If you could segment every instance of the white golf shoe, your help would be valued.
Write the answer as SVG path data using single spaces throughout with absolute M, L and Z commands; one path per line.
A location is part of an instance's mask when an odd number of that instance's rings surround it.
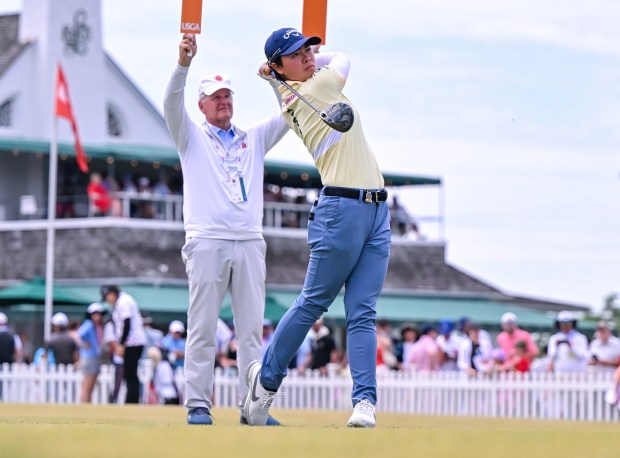
M 243 415 L 249 425 L 258 426 L 266 426 L 269 416 L 269 409 L 277 394 L 276 392 L 265 389 L 260 382 L 260 373 L 262 365 L 259 361 L 253 361 L 248 367 L 246 371 L 246 379 L 249 389 L 247 397 L 244 404 Z
M 354 408 L 353 413 L 349 419 L 347 425 L 349 427 L 359 427 L 372 428 L 376 426 L 376 409 L 374 405 L 368 400 L 364 399 L 356 404 Z

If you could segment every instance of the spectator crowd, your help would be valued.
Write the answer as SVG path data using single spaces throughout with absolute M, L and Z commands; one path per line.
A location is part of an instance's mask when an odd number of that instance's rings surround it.
M 594 339 L 590 342 L 578 329 L 576 316 L 571 311 L 562 311 L 557 316 L 555 323 L 556 333 L 550 336 L 545 347 L 541 352 L 532 334 L 519 326 L 517 316 L 511 312 L 504 313 L 500 319 L 501 332 L 494 338 L 478 324 L 465 317 L 455 323 L 449 320 L 442 320 L 437 325 L 429 324 L 420 327 L 412 323 L 404 323 L 397 334 L 386 320 L 379 320 L 377 324 L 377 365 L 384 370 L 411 370 L 424 371 L 459 370 L 471 375 L 510 371 L 519 372 L 539 371 L 560 372 L 573 372 L 590 370 L 615 371 L 620 364 L 620 338 L 613 336 L 613 324 L 605 321 L 598 322 Z
M 613 335 L 613 323 L 599 321 L 592 341 L 579 331 L 577 317 L 570 310 L 558 313 L 555 323 L 556 330 L 541 351 L 532 334 L 519 326 L 517 315 L 511 312 L 504 313 L 500 321 L 501 331 L 494 338 L 478 324 L 465 317 L 457 321 L 443 320 L 438 323 L 419 326 L 413 323 L 403 323 L 397 331 L 387 320 L 377 320 L 377 366 L 379 374 L 389 371 L 460 371 L 470 376 L 483 376 L 501 372 L 526 373 L 532 371 L 564 372 L 599 371 L 614 373 L 614 385 L 606 395 L 608 403 L 618 405 L 620 401 L 620 339 Z M 176 381 L 176 374 L 183 369 L 185 350 L 185 324 L 178 320 L 171 321 L 163 331 L 154 327 L 152 317 L 138 315 L 137 303 L 121 291 L 108 299 L 113 312 L 111 318 L 102 303 L 94 303 L 88 306 L 82 323 L 71 322 L 63 312 L 52 316 L 52 334 L 44 346 L 33 352 L 24 348 L 25 336 L 13 333 L 6 314 L 0 312 L 0 363 L 27 362 L 42 365 L 72 365 L 84 372 L 80 402 L 90 402 L 101 364 L 112 364 L 116 370 L 116 384 L 109 401 L 117 402 L 122 381 L 128 382 L 125 361 L 127 349 L 132 343 L 118 324 L 126 319 L 139 321 L 130 332 L 140 352 L 138 358 L 151 361 L 153 370 L 147 393 L 142 393 L 138 401 L 166 404 L 179 404 L 184 402 Z M 347 370 L 346 352 L 321 318 L 311 328 L 289 368 L 301 376 L 310 370 L 326 376 L 331 368 L 337 371 Z M 216 341 L 216 366 L 229 375 L 237 375 L 237 344 L 233 322 L 218 321 Z M 263 324 L 263 352 L 267 348 L 273 337 L 276 324 L 266 318 Z M 118 303 L 123 294 L 131 307 L 125 310 Z
M 435 371 L 458 370 L 470 376 L 482 376 L 503 372 L 526 373 L 532 371 L 542 371 L 560 373 L 594 371 L 613 373 L 613 385 L 606 394 L 606 402 L 620 408 L 620 339 L 613 335 L 614 326 L 611 322 L 599 321 L 592 341 L 579 331 L 577 318 L 573 312 L 563 311 L 556 316 L 554 334 L 550 336 L 546 345 L 541 352 L 531 333 L 521 328 L 516 315 L 511 312 L 504 313 L 500 319 L 501 331 L 493 341 L 491 334 L 464 316 L 455 324 L 449 320 L 443 320 L 437 325 L 427 325 L 419 327 L 411 323 L 405 323 L 400 328 L 400 335 L 396 335 L 388 321 L 380 320 L 377 324 L 377 367 L 382 371 L 396 370 L 409 371 Z

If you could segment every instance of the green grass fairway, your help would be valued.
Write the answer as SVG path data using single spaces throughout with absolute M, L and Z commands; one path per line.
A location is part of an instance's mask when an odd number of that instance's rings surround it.
M 69 406 L 0 404 L 0 458 L 43 457 L 81 458 L 96 457 L 169 458 L 210 457 L 301 457 L 324 458 L 357 457 L 476 457 L 526 458 L 543 457 L 611 458 L 620 456 L 620 424 L 494 420 L 448 417 L 444 418 L 378 414 L 379 427 L 373 430 L 349 429 L 343 426 L 348 418 L 348 412 L 275 411 L 273 415 L 289 426 L 278 428 L 258 428 L 238 425 L 238 411 L 215 409 L 216 427 L 189 426 L 185 424 L 185 410 L 179 407 Z

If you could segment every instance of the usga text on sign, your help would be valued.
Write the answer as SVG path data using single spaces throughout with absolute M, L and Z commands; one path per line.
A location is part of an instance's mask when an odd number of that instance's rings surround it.
M 183 23 L 182 24 L 182 30 L 187 31 L 196 32 L 200 32 L 200 24 L 196 23 L 191 23 L 185 22 Z

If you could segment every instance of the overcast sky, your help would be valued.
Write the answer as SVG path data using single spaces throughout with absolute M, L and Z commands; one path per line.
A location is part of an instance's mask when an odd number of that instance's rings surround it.
M 347 52 L 353 63 L 345 92 L 360 110 L 366 133 L 383 170 L 443 177 L 444 183 L 448 261 L 508 292 L 570 301 L 600 308 L 605 294 L 620 290 L 620 25 L 620 3 L 615 0 L 467 0 L 381 0 L 329 0 L 326 49 Z M 242 127 L 276 109 L 270 88 L 255 75 L 266 37 L 275 29 L 286 26 L 301 27 L 302 0 L 228 0 L 224 3 L 204 0 L 203 31 L 198 40 L 199 49 L 187 83 L 194 89 L 202 73 L 228 71 L 235 87 L 235 121 Z M 104 47 L 160 110 L 165 86 L 178 55 L 180 0 L 102 0 Z M 296 137 L 288 135 L 271 157 L 310 162 L 310 158 Z M 407 207 L 414 214 L 433 211 L 436 200 L 432 193 L 405 193 Z M 0 11 L 20 10 L 21 0 L 2 0 Z M 188 103 L 195 104 L 194 90 L 188 91 Z

